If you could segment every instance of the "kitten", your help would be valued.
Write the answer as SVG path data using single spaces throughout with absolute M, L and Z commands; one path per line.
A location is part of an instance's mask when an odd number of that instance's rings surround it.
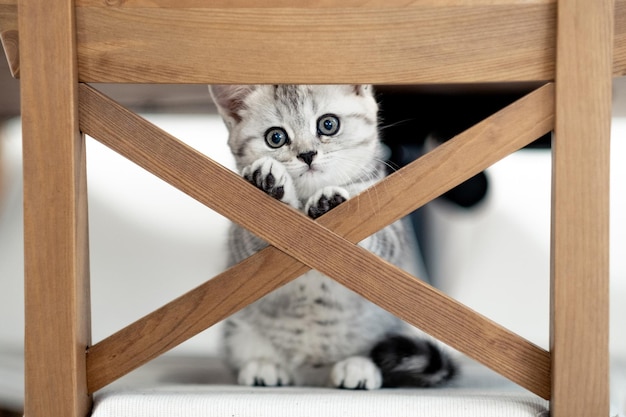
M 227 360 L 238 371 L 238 382 L 243 385 L 272 386 L 288 385 L 331 386 L 352 389 L 375 389 L 384 386 L 435 386 L 448 380 L 455 374 L 455 366 L 449 357 L 434 344 L 399 319 L 317 271 L 310 271 L 233 315 L 224 324 L 224 341 Z M 383 178 L 385 171 L 377 125 L 378 109 L 371 86 L 303 85 L 222 86 L 211 86 L 211 94 L 229 131 L 229 144 L 242 177 L 270 195 L 315 219 Z M 399 266 L 409 257 L 404 227 L 401 222 L 396 222 L 361 242 L 361 246 Z M 233 225 L 230 231 L 229 247 L 232 265 L 267 246 L 264 241 L 237 225 Z

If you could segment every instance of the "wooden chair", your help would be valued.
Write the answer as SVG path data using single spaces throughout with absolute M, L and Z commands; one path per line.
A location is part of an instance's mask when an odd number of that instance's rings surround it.
M 92 393 L 313 267 L 549 401 L 552 416 L 608 416 L 608 218 L 609 138 L 612 77 L 626 73 L 626 1 L 522 0 L 421 2 L 394 0 L 308 1 L 296 6 L 284 0 L 220 0 L 209 2 L 190 0 L 47 0 L 0 0 L 0 33 L 12 70 L 21 77 L 24 165 L 26 304 L 26 416 L 88 416 Z M 329 83 L 430 84 L 518 82 L 546 82 L 540 88 L 414 162 L 374 187 L 380 205 L 359 204 L 359 195 L 315 222 L 267 197 L 235 175 L 105 97 L 87 83 Z M 353 244 L 418 207 L 554 128 L 551 270 L 551 349 L 543 350 Z M 93 346 L 90 339 L 88 246 L 84 134 L 89 134 L 215 210 L 255 232 L 271 243 L 270 247 Z M 257 278 L 253 283 L 245 278 L 253 271 Z M 304 227 L 309 231 L 305 237 L 296 232 Z

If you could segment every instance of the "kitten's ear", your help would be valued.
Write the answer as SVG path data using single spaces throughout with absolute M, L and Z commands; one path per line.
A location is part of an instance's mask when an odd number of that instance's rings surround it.
M 372 85 L 367 84 L 365 85 L 353 85 L 353 89 L 355 94 L 359 96 L 365 96 L 372 95 L 373 93 L 373 89 Z
M 245 99 L 255 86 L 249 85 L 211 85 L 209 88 L 210 93 L 214 102 L 229 128 L 241 121 L 240 111 L 245 107 L 244 102 Z

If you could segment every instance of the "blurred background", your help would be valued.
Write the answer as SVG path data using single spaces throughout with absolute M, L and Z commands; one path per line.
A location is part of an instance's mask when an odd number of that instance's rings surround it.
M 416 238 L 416 257 L 422 277 L 463 303 L 545 348 L 549 345 L 549 278 L 551 154 L 549 137 L 544 137 L 528 148 L 520 150 L 412 215 Z M 88 137 L 87 153 L 92 294 L 93 337 L 94 343 L 224 270 L 226 260 L 225 241 L 228 221 Z M 10 77 L 6 61 L 1 60 L 0 72 L 0 370 L 0 408 L 19 410 L 23 383 L 20 379 L 23 338 L 23 261 L 21 147 L 19 108 L 19 82 Z M 501 85 L 467 88 L 455 86 L 432 88 L 379 87 L 382 135 L 388 147 L 391 166 L 401 166 L 529 91 L 532 85 Z M 234 167 L 226 142 L 227 134 L 204 85 L 98 85 L 99 89 L 225 166 Z M 611 352 L 615 363 L 626 363 L 626 256 L 626 132 L 626 78 L 615 80 L 613 114 L 611 172 Z M 215 354 L 218 329 L 211 329 L 175 349 L 180 353 L 195 355 Z M 626 409 L 626 377 L 614 372 L 615 399 Z

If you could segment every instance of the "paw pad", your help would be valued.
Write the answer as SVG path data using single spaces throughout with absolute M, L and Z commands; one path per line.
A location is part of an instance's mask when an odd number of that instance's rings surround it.
M 300 207 L 291 178 L 287 172 L 285 167 L 279 162 L 269 157 L 265 157 L 258 160 L 243 169 L 242 174 L 244 178 L 255 186 L 274 198 L 284 202 L 296 208 Z
M 316 219 L 344 202 L 348 199 L 348 194 L 343 188 L 329 186 L 321 190 L 311 197 L 305 208 L 307 215 L 312 218 Z

